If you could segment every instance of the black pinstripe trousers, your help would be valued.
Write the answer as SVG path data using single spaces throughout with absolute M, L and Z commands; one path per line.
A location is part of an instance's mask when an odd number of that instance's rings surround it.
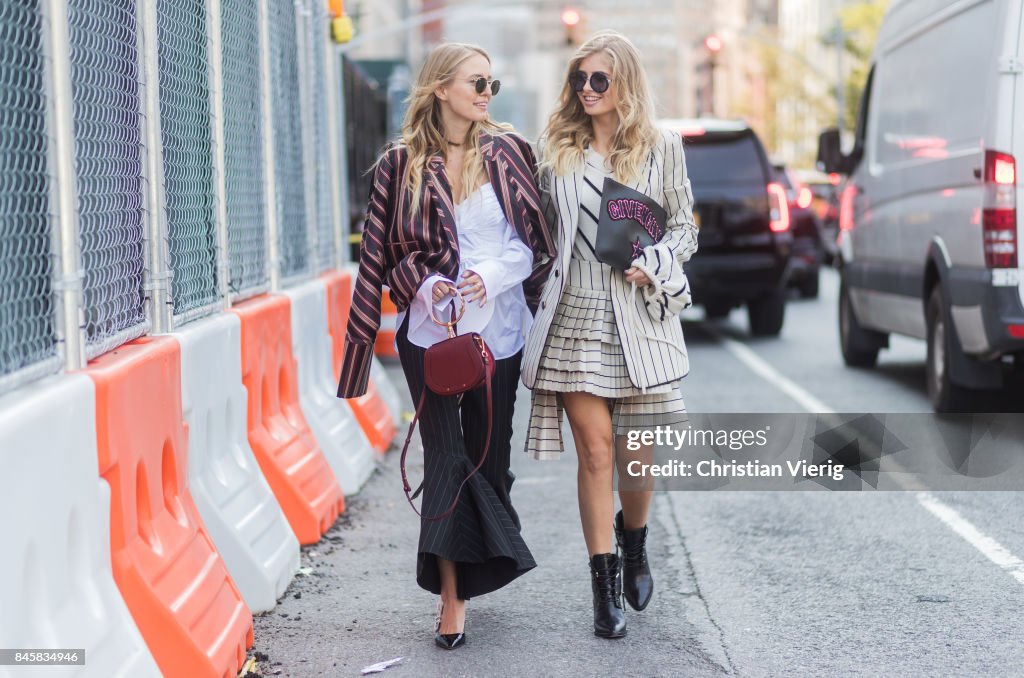
M 498 360 L 492 382 L 493 425 L 487 459 L 478 472 L 464 485 L 457 505 L 452 514 L 441 520 L 421 520 L 417 562 L 417 584 L 438 595 L 441 588 L 436 556 L 456 563 L 459 598 L 466 599 L 496 590 L 537 565 L 520 534 L 519 518 L 511 503 L 510 492 L 514 479 L 510 469 L 512 421 L 522 356 L 521 352 L 510 358 Z M 424 449 L 424 480 L 421 511 L 425 516 L 436 516 L 446 511 L 456 496 L 459 486 L 475 466 L 484 447 L 487 433 L 486 390 L 482 387 L 458 396 L 438 396 L 425 387 L 423 364 L 425 350 L 407 340 L 407 319 L 397 333 L 397 347 L 413 402 L 418 402 L 422 391 L 427 390 L 418 428 Z

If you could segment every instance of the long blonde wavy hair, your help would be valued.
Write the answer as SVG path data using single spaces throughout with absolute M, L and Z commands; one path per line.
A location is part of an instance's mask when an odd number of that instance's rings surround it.
M 657 142 L 657 129 L 655 125 L 655 105 L 638 50 L 629 39 L 620 33 L 608 30 L 599 32 L 581 45 L 568 63 L 558 105 L 551 115 L 542 137 L 543 153 L 541 167 L 553 170 L 556 175 L 563 176 L 572 172 L 584 162 L 584 151 L 594 138 L 591 119 L 568 82 L 569 75 L 577 70 L 584 59 L 596 53 L 606 53 L 612 64 L 611 78 L 617 90 L 619 124 L 613 136 L 608 161 L 617 180 L 626 184 L 640 176 L 649 154 Z
M 431 156 L 440 151 L 447 156 L 449 146 L 443 128 L 440 102 L 435 95 L 435 89 L 452 84 L 461 64 L 476 55 L 482 56 L 490 63 L 490 57 L 484 49 L 475 45 L 463 43 L 445 43 L 434 48 L 426 59 L 409 96 L 401 134 L 401 144 L 405 146 L 408 158 L 402 182 L 410 193 L 410 212 L 414 217 L 420 209 L 423 186 L 423 172 Z M 483 170 L 483 161 L 480 149 L 480 132 L 500 133 L 512 130 L 510 126 L 494 122 L 488 118 L 481 122 L 472 122 L 467 135 L 461 184 L 465 195 L 472 190 Z

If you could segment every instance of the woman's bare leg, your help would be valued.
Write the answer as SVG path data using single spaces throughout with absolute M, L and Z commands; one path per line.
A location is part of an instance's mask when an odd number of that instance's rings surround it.
M 437 559 L 441 582 L 441 596 L 443 607 L 439 632 L 443 634 L 451 634 L 463 632 L 465 623 L 465 601 L 457 598 L 457 575 L 455 563 L 438 557 Z
M 653 446 L 646 445 L 635 451 L 628 450 L 626 446 L 627 438 L 623 436 L 616 436 L 616 464 L 619 477 L 619 498 L 623 515 L 624 528 L 629 530 L 640 529 L 647 523 L 649 508 L 653 496 L 654 478 L 650 475 L 635 477 L 628 474 L 628 464 L 633 461 L 638 461 L 642 464 L 653 464 Z
M 591 394 L 578 392 L 560 394 L 572 431 L 578 455 L 578 498 L 582 527 L 589 555 L 612 553 L 612 526 L 614 515 L 613 479 L 614 460 L 611 416 L 606 399 Z

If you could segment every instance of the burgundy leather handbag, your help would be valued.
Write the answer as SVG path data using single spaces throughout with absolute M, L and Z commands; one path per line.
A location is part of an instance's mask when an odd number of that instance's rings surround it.
M 404 490 L 412 509 L 425 520 L 431 521 L 446 518 L 454 511 L 466 482 L 482 467 L 488 452 L 492 429 L 492 380 L 495 369 L 494 358 L 482 337 L 477 332 L 457 335 L 457 323 L 465 311 L 465 302 L 456 288 L 461 306 L 457 315 L 453 300 L 450 321 L 440 321 L 435 318 L 431 307 L 431 318 L 437 324 L 447 327 L 449 338 L 435 344 L 427 349 L 424 356 L 424 375 L 426 386 L 421 394 L 402 452 L 400 464 Z M 436 516 L 425 516 L 418 510 L 413 502 L 423 489 L 423 483 L 413 492 L 408 481 L 406 469 L 406 459 L 411 439 L 427 395 L 427 389 L 440 396 L 458 396 L 483 385 L 486 390 L 487 416 L 487 433 L 485 446 L 476 465 L 462 482 L 452 503 L 445 512 Z

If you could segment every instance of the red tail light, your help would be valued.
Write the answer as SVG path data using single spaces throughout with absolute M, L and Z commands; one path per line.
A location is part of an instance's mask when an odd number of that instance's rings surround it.
M 845 186 L 841 194 L 839 212 L 839 228 L 843 231 L 848 231 L 853 228 L 854 202 L 857 192 L 856 186 L 850 180 Z
M 790 226 L 790 218 L 788 200 L 785 188 L 779 183 L 772 182 L 767 185 L 767 191 L 769 196 L 770 216 L 770 231 L 778 233 L 787 231 Z
M 1017 268 L 1018 262 L 1017 223 L 1015 158 L 1011 155 L 987 149 L 985 153 L 985 166 L 984 170 L 985 188 L 982 216 L 983 243 L 986 266 L 990 268 Z

